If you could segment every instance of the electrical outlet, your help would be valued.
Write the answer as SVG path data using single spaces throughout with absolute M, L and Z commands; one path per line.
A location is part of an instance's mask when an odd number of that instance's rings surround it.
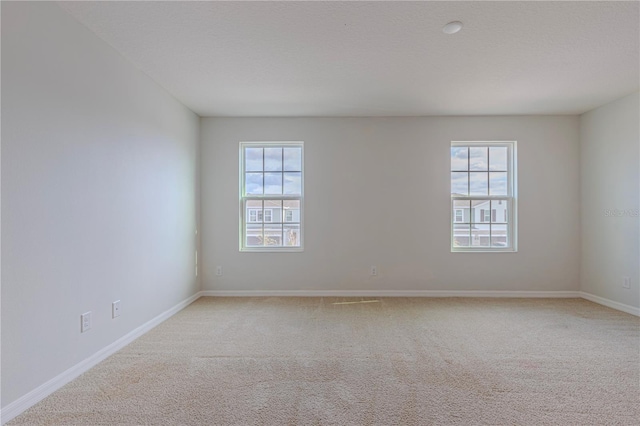
M 373 265 L 370 269 L 370 275 L 373 276 L 377 276 L 378 274 L 378 270 L 377 266 Z
M 221 276 L 223 275 L 223 271 L 222 266 L 216 266 L 216 270 L 215 272 L 216 276 Z
M 91 311 L 90 311 L 81 315 L 81 332 L 83 333 L 89 331 L 91 328 L 92 323 L 91 320 Z
M 626 289 L 630 289 L 630 277 L 623 277 L 622 287 Z
M 112 318 L 116 318 L 116 317 L 120 316 L 121 312 L 120 300 L 119 300 L 112 302 Z

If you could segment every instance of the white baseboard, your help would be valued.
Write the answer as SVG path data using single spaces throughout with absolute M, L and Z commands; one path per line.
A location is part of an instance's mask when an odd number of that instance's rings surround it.
M 594 295 L 590 293 L 584 292 L 580 292 L 580 297 L 593 302 L 599 304 L 627 313 L 637 316 L 640 316 L 640 308 L 614 301 L 609 299 Z
M 33 390 L 0 410 L 0 424 L 4 424 L 17 416 L 63 386 L 87 371 L 105 359 L 155 327 L 201 297 L 201 293 L 199 292 L 181 302 L 142 325 L 127 334 L 111 344 Z
M 580 291 L 459 291 L 437 290 L 273 290 L 269 291 L 255 290 L 238 291 L 224 290 L 206 290 L 199 293 L 203 296 L 226 297 L 465 297 L 488 298 L 580 298 Z

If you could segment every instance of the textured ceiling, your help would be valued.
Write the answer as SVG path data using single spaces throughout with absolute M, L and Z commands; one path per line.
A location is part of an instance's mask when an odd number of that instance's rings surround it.
M 533 114 L 579 114 L 639 89 L 640 11 L 639 2 L 512 2 L 61 2 L 61 6 L 200 116 L 387 116 Z M 454 35 L 443 35 L 442 26 L 452 20 L 464 21 L 464 30 Z

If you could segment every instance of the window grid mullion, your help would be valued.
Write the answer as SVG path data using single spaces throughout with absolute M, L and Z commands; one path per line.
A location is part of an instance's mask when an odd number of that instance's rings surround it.
M 489 147 L 485 148 L 487 149 L 487 195 L 489 195 L 491 194 L 490 185 L 490 172 L 489 174 L 490 166 L 490 151 Z
M 467 181 L 468 179 L 467 186 L 467 196 L 470 196 L 471 194 L 470 175 L 470 147 L 467 147 Z
M 513 196 L 513 177 L 512 179 L 513 162 L 514 158 L 513 157 L 512 147 L 510 145 L 507 149 L 507 179 L 508 191 L 507 191 L 510 197 Z
M 490 200 L 489 205 L 489 220 L 490 218 L 489 225 L 489 247 L 493 246 L 492 241 L 492 237 L 493 217 L 493 200 Z

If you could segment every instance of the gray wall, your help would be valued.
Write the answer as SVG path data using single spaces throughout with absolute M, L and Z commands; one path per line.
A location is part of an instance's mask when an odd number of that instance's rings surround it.
M 3 407 L 200 290 L 194 271 L 197 175 L 198 118 L 54 3 L 2 2 L 2 389 Z M 93 311 L 93 330 L 80 334 L 80 313 Z M 122 316 L 111 320 L 111 302 L 119 298 L 122 304 Z
M 580 119 L 581 209 L 582 216 L 581 249 L 581 291 L 636 307 L 640 307 L 639 265 L 640 261 L 640 218 L 636 215 L 640 205 L 640 134 L 639 123 L 640 119 L 639 94 L 635 93 L 582 115 Z M 622 288 L 623 275 L 631 278 L 631 289 Z
M 579 122 L 577 116 L 519 117 L 341 118 L 205 118 L 201 120 L 202 204 L 203 226 L 203 290 L 210 290 L 518 290 L 579 290 Z M 451 140 L 518 140 L 519 218 L 519 251 L 515 253 L 450 253 L 450 144 Z M 270 140 L 301 140 L 305 142 L 305 251 L 300 253 L 239 253 L 238 158 L 240 141 L 266 141 Z M 369 277 L 369 265 L 378 265 L 378 277 Z M 215 265 L 223 266 L 224 276 L 215 276 Z

